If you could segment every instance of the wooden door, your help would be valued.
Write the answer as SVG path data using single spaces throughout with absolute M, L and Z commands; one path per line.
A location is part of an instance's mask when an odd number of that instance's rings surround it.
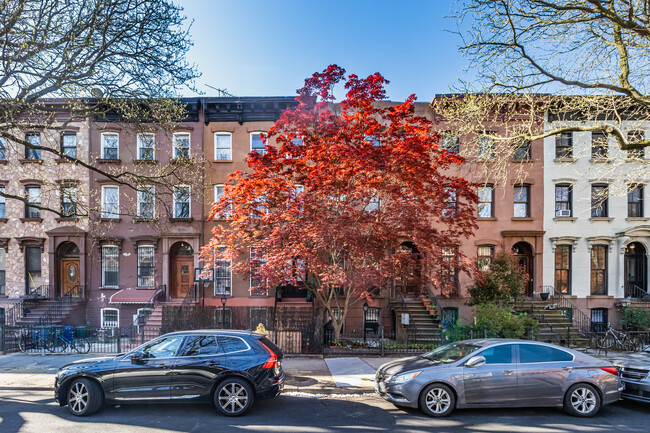
M 60 282 L 60 290 L 59 297 L 69 292 L 74 287 L 79 285 L 80 278 L 79 273 L 80 268 L 79 263 L 79 259 L 61 259 Z
M 172 281 L 173 286 L 171 292 L 173 297 L 184 297 L 192 284 L 192 275 L 193 259 L 184 257 L 174 257 L 172 263 L 172 270 L 173 274 Z

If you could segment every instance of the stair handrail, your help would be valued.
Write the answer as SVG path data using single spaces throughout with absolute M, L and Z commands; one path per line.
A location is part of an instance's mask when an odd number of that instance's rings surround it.
M 632 283 L 627 283 L 625 286 L 625 290 L 624 297 L 630 299 L 639 299 L 643 300 L 648 299 L 648 292 L 643 289 L 637 285 Z
M 570 300 L 552 286 L 548 285 L 541 288 L 546 290 L 552 295 L 553 303 L 557 305 L 557 309 L 566 311 L 571 310 L 571 322 L 578 330 L 581 333 L 585 336 L 591 336 L 593 333 L 591 325 L 591 318 L 581 310 Z
M 63 309 L 64 305 L 69 304 L 74 299 L 80 299 L 82 294 L 84 291 L 84 286 L 80 285 L 76 285 L 66 292 L 59 298 L 55 300 L 53 305 L 40 316 L 35 322 L 37 326 L 46 326 L 51 325 L 54 320 L 62 316 Z
M 5 322 L 6 326 L 14 326 L 18 319 L 25 316 L 25 306 L 24 299 L 20 299 L 10 307 L 5 310 Z
M 198 300 L 198 284 L 196 283 L 195 282 L 187 292 L 181 304 L 181 307 L 186 307 L 188 306 L 195 301 Z
M 445 321 L 446 323 L 446 313 L 444 308 L 439 301 L 438 297 L 435 294 L 430 284 L 427 284 L 426 289 L 427 287 L 427 291 L 428 297 L 434 304 L 439 312 L 441 324 L 445 325 L 444 324 Z
M 166 287 L 165 283 L 158 286 L 149 300 L 139 311 L 137 315 L 132 324 L 132 328 L 137 330 L 138 325 L 142 327 L 141 332 L 144 328 L 152 313 L 159 304 L 165 300 Z

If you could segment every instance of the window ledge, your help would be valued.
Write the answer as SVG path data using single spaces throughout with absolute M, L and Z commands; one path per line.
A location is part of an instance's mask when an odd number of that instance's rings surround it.
M 625 161 L 627 163 L 639 163 L 644 164 L 650 162 L 650 160 L 649 160 L 645 158 L 626 158 Z
M 495 217 L 479 217 L 478 216 L 477 221 L 497 221 L 497 218 Z
M 575 222 L 577 219 L 577 217 L 554 217 L 553 220 L 556 221 L 566 221 Z
M 592 217 L 591 216 L 590 221 L 594 222 L 598 222 L 602 221 L 607 222 L 611 222 L 615 219 L 611 217 Z
M 188 222 L 188 223 L 193 221 L 193 218 L 189 217 L 191 218 L 169 218 L 169 221 L 172 222 Z
M 226 160 L 224 159 L 221 159 L 217 160 L 213 160 L 214 163 L 231 163 L 234 161 L 231 159 Z
M 614 162 L 614 159 L 610 158 L 591 158 L 590 161 L 590 163 L 610 163 Z
M 650 221 L 650 218 L 646 217 L 628 217 L 627 216 L 626 221 L 645 222 Z
M 187 165 L 194 164 L 197 162 L 193 157 L 187 158 L 183 158 L 175 157 L 171 159 L 170 159 L 169 163 L 172 164 L 177 164 L 181 165 L 185 164 Z
M 26 159 L 22 158 L 18 161 L 22 164 L 42 164 L 44 160 L 40 159 Z
M 55 221 L 60 223 L 61 222 L 66 222 L 70 221 L 73 222 L 78 220 L 78 218 L 76 217 L 59 217 L 54 219 L 56 220 Z
M 577 162 L 577 158 L 569 157 L 556 157 L 553 161 L 556 163 L 573 163 Z
M 101 158 L 96 160 L 97 163 L 106 164 L 120 164 L 122 163 L 121 159 L 103 159 Z
M 120 222 L 121 220 L 121 218 L 109 218 L 101 217 L 97 220 L 100 222 Z
M 23 222 L 36 222 L 40 223 L 43 222 L 43 218 L 20 218 L 20 221 Z
M 159 162 L 158 160 L 154 159 L 137 159 L 133 161 L 136 164 L 144 164 L 142 165 L 151 164 L 158 164 Z
M 0 223 L 5 223 L 9 220 L 7 218 L 0 218 Z
M 75 163 L 76 161 L 75 159 L 68 157 L 64 157 L 66 158 L 57 158 L 53 161 L 56 163 Z
M 513 217 L 512 216 L 511 221 L 532 221 L 535 220 L 531 217 Z
M 534 163 L 534 160 L 530 159 L 518 159 L 512 158 L 510 162 L 515 163 Z
M 120 287 L 118 286 L 101 286 L 100 285 L 99 290 L 119 290 Z
M 133 217 L 132 222 L 137 223 L 155 222 L 159 220 L 157 217 L 151 218 Z

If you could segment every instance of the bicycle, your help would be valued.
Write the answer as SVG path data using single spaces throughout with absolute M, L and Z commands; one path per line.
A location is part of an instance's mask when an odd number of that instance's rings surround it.
M 49 338 L 37 337 L 34 345 L 34 340 L 32 335 L 30 331 L 26 330 L 15 331 L 15 338 L 17 341 L 18 347 L 21 352 L 24 353 L 32 349 L 44 349 L 50 352 L 53 352 L 55 347 L 53 341 Z
M 89 352 L 91 347 L 90 343 L 87 339 L 83 338 L 75 338 L 69 339 L 62 335 L 58 332 L 55 332 L 51 335 L 54 347 L 61 352 L 65 352 L 69 346 L 71 350 L 75 350 L 77 353 L 84 354 Z
M 603 336 L 596 342 L 599 349 L 610 349 L 614 347 L 628 351 L 633 351 L 637 350 L 639 346 L 639 342 L 632 338 L 624 332 L 614 329 L 610 323 L 608 323 L 607 330 Z

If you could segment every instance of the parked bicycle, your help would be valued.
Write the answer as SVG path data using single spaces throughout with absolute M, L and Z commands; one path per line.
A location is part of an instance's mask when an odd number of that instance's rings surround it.
M 55 332 L 51 334 L 51 340 L 53 343 L 53 350 L 57 350 L 60 352 L 65 352 L 69 348 L 76 351 L 77 353 L 84 354 L 88 353 L 90 350 L 90 342 L 85 338 L 78 338 L 72 337 L 71 339 L 67 338 L 59 332 Z
M 15 332 L 15 338 L 18 344 L 19 350 L 24 353 L 29 350 L 35 349 L 37 350 L 44 349 L 50 352 L 53 352 L 55 347 L 54 342 L 48 337 L 46 338 L 39 336 L 34 337 L 32 333 L 26 330 L 20 330 Z
M 597 340 L 597 347 L 600 349 L 618 349 L 628 351 L 636 351 L 641 349 L 641 343 L 636 339 L 632 338 L 626 333 L 622 331 L 619 331 L 612 327 L 611 323 L 608 323 L 607 330 L 604 335 Z

